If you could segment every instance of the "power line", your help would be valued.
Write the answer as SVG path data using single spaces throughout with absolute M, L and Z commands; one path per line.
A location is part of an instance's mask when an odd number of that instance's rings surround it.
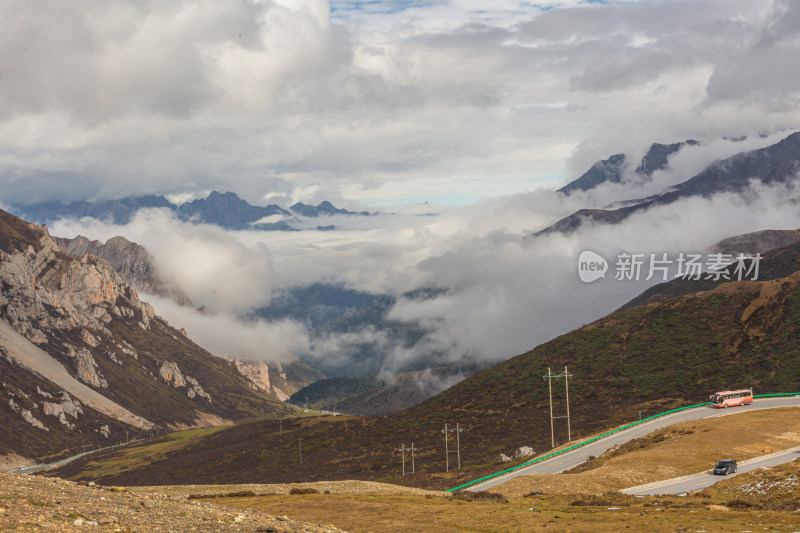
M 417 449 L 414 446 L 413 441 L 410 448 L 404 445 L 406 444 L 402 444 L 399 450 L 402 454 L 402 466 L 403 476 L 406 474 L 405 469 L 405 452 L 410 450 L 411 454 L 411 459 L 412 469 L 411 471 L 412 475 L 415 471 L 414 464 L 414 453 Z
M 445 436 L 446 460 L 446 472 L 449 472 L 449 453 L 457 453 L 457 459 L 458 469 L 460 470 L 461 466 L 460 457 L 460 434 L 464 429 L 457 423 L 455 428 L 448 429 L 446 422 L 445 427 L 441 431 Z M 451 432 L 456 432 L 457 442 L 457 451 L 450 451 L 448 441 L 448 433 L 453 433 Z
M 559 374 L 554 374 L 549 366 L 548 369 L 548 373 L 542 378 L 548 380 L 550 417 L 551 437 L 551 446 L 555 448 L 554 431 L 554 418 L 567 418 L 568 434 L 568 441 L 571 441 L 571 431 L 569 407 L 568 379 L 574 375 L 568 372 L 567 366 L 565 366 L 563 372 Z M 566 402 L 566 416 L 553 416 L 552 391 L 552 379 L 559 379 L 561 378 L 565 378 Z

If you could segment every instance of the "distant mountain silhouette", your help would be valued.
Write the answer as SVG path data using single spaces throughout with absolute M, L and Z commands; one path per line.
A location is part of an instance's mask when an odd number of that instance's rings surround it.
M 628 161 L 626 154 L 615 154 L 608 159 L 597 162 L 591 168 L 578 178 L 561 188 L 559 192 L 569 194 L 575 191 L 586 191 L 594 188 L 603 183 L 620 183 L 624 177 L 624 172 L 627 167 Z M 637 181 L 644 181 L 650 178 L 655 171 L 662 170 L 668 166 L 668 157 L 678 151 L 685 146 L 692 146 L 700 144 L 692 139 L 687 141 L 670 144 L 662 144 L 656 143 L 652 144 L 642 159 L 639 166 L 634 170 L 634 175 Z
M 213 224 L 232 230 L 297 231 L 290 223 L 298 221 L 297 217 L 312 218 L 324 215 L 369 215 L 369 212 L 353 212 L 337 208 L 326 200 L 316 206 L 297 203 L 291 207 L 291 211 L 274 204 L 263 206 L 253 206 L 233 192 L 221 192 L 213 191 L 206 197 L 178 205 L 172 203 L 164 197 L 153 195 L 95 202 L 79 201 L 65 203 L 49 202 L 27 205 L 10 206 L 10 210 L 16 215 L 40 224 L 49 223 L 62 218 L 82 218 L 87 217 L 122 225 L 127 224 L 140 209 L 151 208 L 164 208 L 173 212 L 182 220 L 200 223 Z M 333 226 L 318 226 L 319 230 L 332 230 Z
M 370 213 L 366 211 L 358 212 L 353 212 L 343 209 L 337 208 L 327 201 L 323 201 L 319 205 L 315 206 L 300 203 L 296 203 L 289 208 L 294 212 L 305 217 L 317 217 L 323 215 L 333 215 L 337 214 L 366 216 Z
M 714 162 L 697 175 L 656 195 L 645 198 L 635 199 L 626 202 L 624 207 L 613 209 L 581 209 L 533 235 L 549 234 L 553 232 L 570 233 L 586 222 L 593 223 L 610 224 L 619 223 L 632 214 L 659 205 L 666 205 L 688 197 L 709 197 L 718 193 L 744 193 L 755 180 L 767 185 L 786 184 L 796 179 L 800 168 L 800 132 L 790 135 L 776 144 L 760 149 L 740 153 L 729 158 Z M 647 155 L 639 168 L 652 172 L 659 164 L 665 164 L 669 149 L 677 145 L 668 145 L 661 153 L 654 153 L 650 161 L 646 163 Z M 576 184 L 572 190 L 580 187 Z M 566 187 L 579 181 L 580 178 Z

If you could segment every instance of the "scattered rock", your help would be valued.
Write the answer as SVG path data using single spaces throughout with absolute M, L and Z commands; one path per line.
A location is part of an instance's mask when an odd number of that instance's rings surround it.
M 501 453 L 500 456 L 500 462 L 504 463 L 509 462 L 512 460 L 511 457 L 506 456 L 505 454 Z
M 527 446 L 522 446 L 516 450 L 516 451 L 512 457 L 517 458 L 527 457 L 535 455 L 534 448 Z

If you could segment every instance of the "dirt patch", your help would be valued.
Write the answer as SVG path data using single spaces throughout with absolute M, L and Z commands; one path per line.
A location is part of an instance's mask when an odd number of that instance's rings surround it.
M 0 470 L 12 470 L 24 466 L 33 464 L 32 460 L 17 454 L 11 453 L 9 454 L 0 456 Z

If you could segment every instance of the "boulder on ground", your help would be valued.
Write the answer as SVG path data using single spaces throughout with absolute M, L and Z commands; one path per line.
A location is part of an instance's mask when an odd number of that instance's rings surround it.
M 519 458 L 533 456 L 535 453 L 532 447 L 527 446 L 523 446 L 518 448 L 514 454 L 513 458 Z

